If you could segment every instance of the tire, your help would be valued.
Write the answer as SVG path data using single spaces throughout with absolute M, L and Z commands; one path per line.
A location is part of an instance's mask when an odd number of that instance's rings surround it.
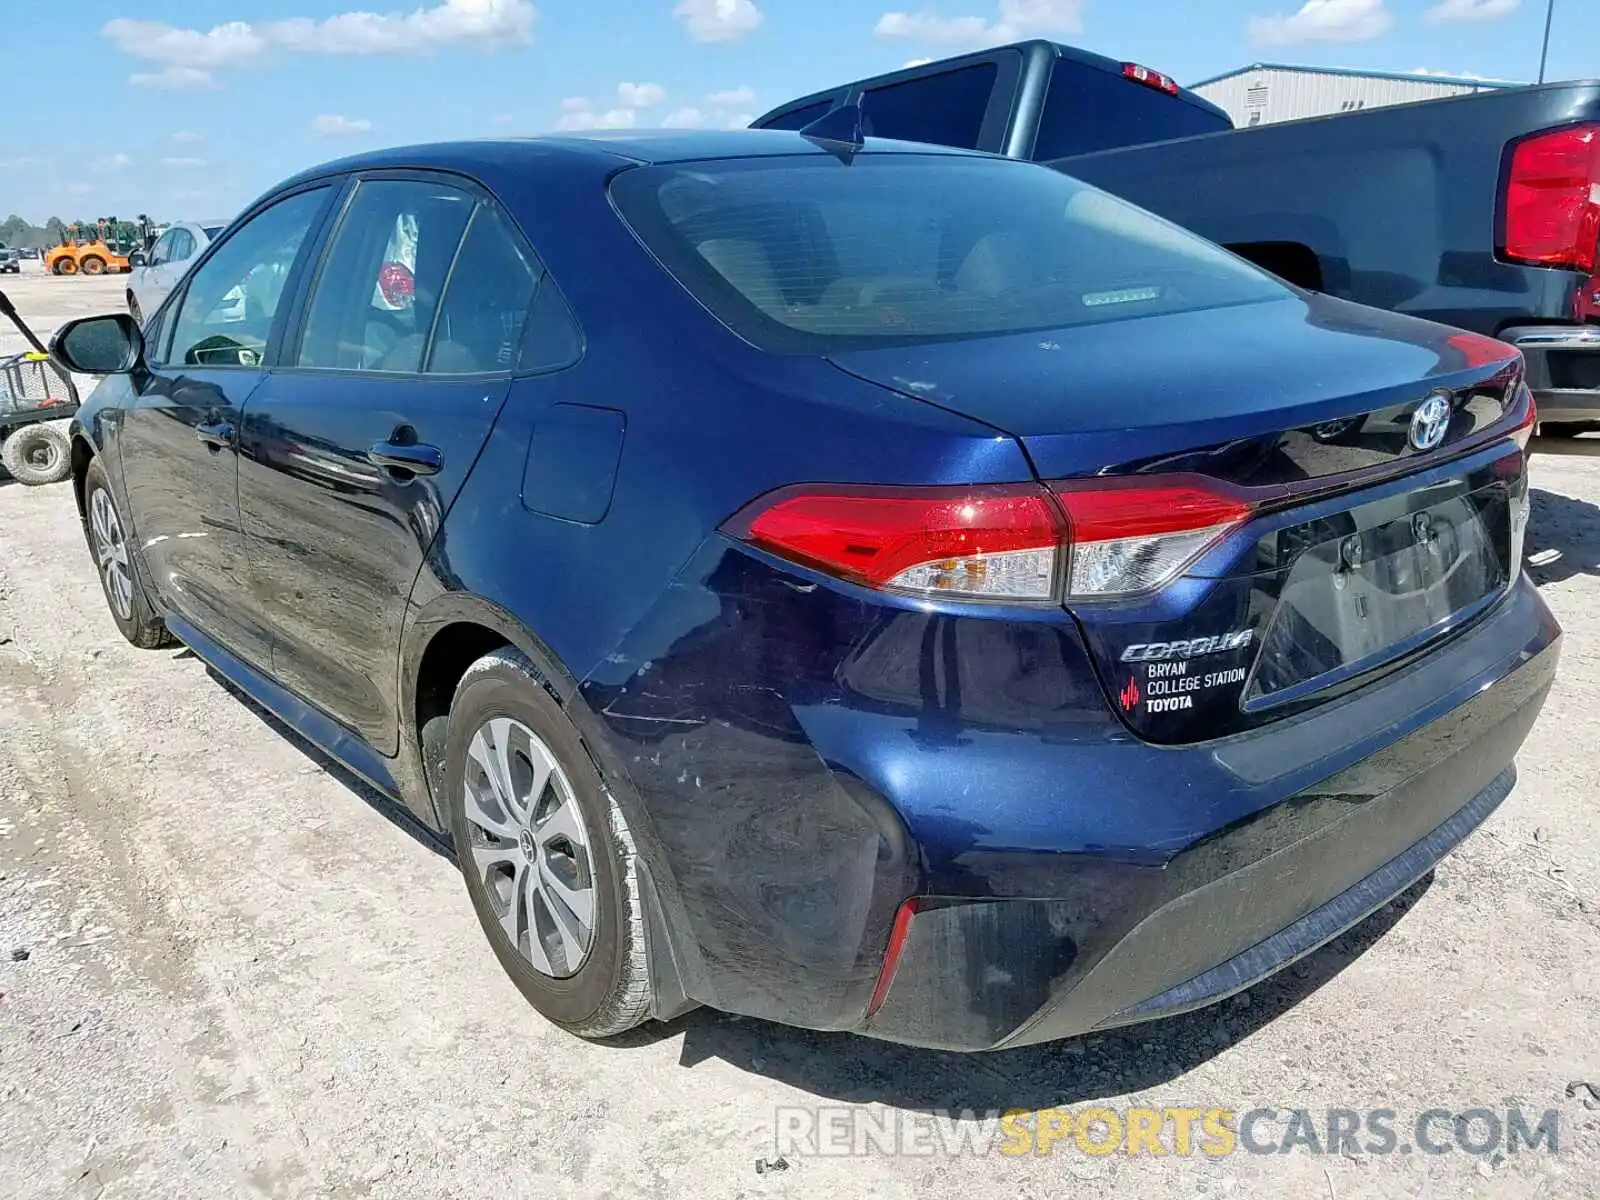
M 126 528 L 100 459 L 96 458 L 90 462 L 84 481 L 84 531 L 111 614 L 120 632 L 132 644 L 140 648 L 153 649 L 175 644 L 175 640 L 150 605 L 139 583 L 136 567 L 125 532 Z
M 508 648 L 479 659 L 461 679 L 446 723 L 444 776 L 450 826 L 469 896 L 500 964 L 533 1007 L 553 1023 L 582 1038 L 603 1038 L 632 1028 L 649 1018 L 651 993 L 635 847 L 623 813 L 607 791 L 574 726 L 542 684 L 535 668 L 521 652 Z M 569 919 L 555 925 L 560 895 L 580 895 L 586 878 L 590 903 L 588 938 L 575 970 L 565 948 L 578 942 L 571 917 L 583 904 L 565 909 Z M 547 783 L 536 790 L 534 761 L 547 764 Z M 496 773 L 511 786 L 498 785 L 483 764 L 504 764 Z M 507 790 L 522 798 L 521 810 L 500 800 Z M 576 830 L 585 841 L 581 848 L 562 829 Z M 549 879 L 581 885 L 563 892 Z M 498 825 L 503 836 L 491 837 L 484 822 Z
M 130 290 L 127 294 L 127 304 L 130 315 L 134 322 L 142 328 L 143 322 L 143 317 L 141 308 L 134 294 Z
M 83 258 L 78 267 L 83 275 L 98 276 L 104 273 L 106 268 L 105 260 L 97 256 L 91 255 Z
M 15 480 L 26 485 L 36 486 L 60 482 L 68 477 L 71 471 L 70 443 L 61 422 L 44 422 L 21 427 L 11 434 L 0 447 L 0 463 Z
M 70 257 L 64 257 L 57 260 L 52 267 L 52 273 L 56 275 L 75 275 L 78 270 L 78 263 Z

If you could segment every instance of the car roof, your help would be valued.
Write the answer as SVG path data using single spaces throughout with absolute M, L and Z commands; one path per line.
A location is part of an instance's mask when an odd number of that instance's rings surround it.
M 819 155 L 830 152 L 796 132 L 771 130 L 636 130 L 632 129 L 433 143 L 383 149 L 329 162 L 301 173 L 272 191 L 329 175 L 366 170 L 437 167 L 462 170 L 474 164 L 501 169 L 564 160 L 575 166 L 648 165 L 716 159 Z M 994 157 L 967 150 L 874 138 L 868 140 L 861 153 Z

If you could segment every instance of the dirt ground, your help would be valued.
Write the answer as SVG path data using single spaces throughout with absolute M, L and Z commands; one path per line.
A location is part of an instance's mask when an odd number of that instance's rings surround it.
M 1600 1093 L 1569 1085 L 1600 1082 L 1600 757 L 1600 462 L 1562 445 L 1534 460 L 1533 572 L 1568 632 L 1561 676 L 1523 756 L 1513 797 L 1429 879 L 1315 957 L 1219 1008 L 1106 1037 L 973 1058 L 929 1053 L 700 1012 L 604 1046 L 581 1043 L 544 1024 L 497 969 L 453 866 L 388 818 L 384 804 L 280 732 L 181 650 L 137 652 L 116 635 L 85 551 L 68 488 L 0 484 L 0 1193 L 8 1197 L 706 1197 L 800 1196 L 1041 1200 L 1069 1193 L 1197 1197 L 1571 1197 L 1600 1195 Z M 1417 1113 L 1446 1109 L 1435 1136 L 1450 1143 L 1453 1116 L 1474 1109 L 1558 1114 L 1558 1151 L 1337 1153 L 1085 1155 L 1067 1138 L 1049 1154 L 954 1152 L 777 1157 L 778 1109 L 864 1111 L 876 1121 L 917 1110 L 1083 1107 L 1253 1110 L 1395 1109 L 1402 1144 Z M 120 281 L 26 279 L 1 283 L 42 326 L 121 301 Z

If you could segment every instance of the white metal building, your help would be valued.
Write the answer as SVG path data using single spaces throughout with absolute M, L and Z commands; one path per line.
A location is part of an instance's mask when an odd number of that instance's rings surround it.
M 1352 70 L 1259 63 L 1191 85 L 1191 89 L 1226 111 L 1238 128 L 1519 86 L 1515 83 L 1438 75 L 1361 72 Z

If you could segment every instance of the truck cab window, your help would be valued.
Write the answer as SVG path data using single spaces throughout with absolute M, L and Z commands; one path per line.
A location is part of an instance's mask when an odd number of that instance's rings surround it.
M 981 129 L 998 73 L 995 62 L 984 62 L 866 91 L 863 101 L 867 135 L 967 149 L 977 149 Z
M 1180 98 L 1073 59 L 1059 58 L 1054 63 L 1032 158 L 1041 162 L 1100 151 L 1226 130 L 1232 127 L 1226 117 Z

